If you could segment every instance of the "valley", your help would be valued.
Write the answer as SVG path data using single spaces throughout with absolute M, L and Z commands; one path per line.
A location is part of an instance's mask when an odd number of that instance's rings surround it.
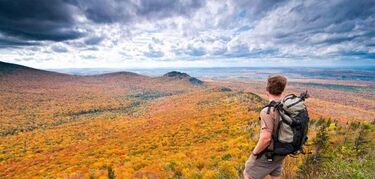
M 0 62 L 0 178 L 109 178 L 114 175 L 118 178 L 234 178 L 241 177 L 244 164 L 257 141 L 259 130 L 259 112 L 267 102 L 264 95 L 264 82 L 259 80 L 220 79 L 192 77 L 188 74 L 174 71 L 158 76 L 148 76 L 131 72 L 121 72 L 80 76 L 44 71 Z M 308 150 L 313 152 L 317 143 L 315 139 L 320 128 L 324 128 L 330 137 L 329 147 L 350 145 L 357 141 L 359 132 L 364 131 L 362 136 L 367 136 L 365 145 L 361 146 L 366 153 L 359 155 L 353 153 L 353 158 L 360 157 L 362 162 L 351 168 L 358 170 L 358 176 L 370 177 L 375 175 L 369 170 L 374 163 L 374 143 L 369 137 L 374 134 L 375 98 L 374 83 L 370 81 L 344 81 L 313 79 L 303 81 L 291 80 L 286 93 L 298 93 L 308 90 L 312 97 L 307 102 L 311 119 L 311 129 Z M 296 158 L 288 157 L 283 178 L 314 176 L 321 178 L 329 175 L 325 173 L 311 174 L 309 169 L 299 167 L 309 161 L 309 156 L 300 155 Z M 337 147 L 338 153 L 343 152 L 341 147 Z M 320 155 L 334 155 L 327 152 Z M 350 147 L 346 147 L 346 152 L 351 151 Z

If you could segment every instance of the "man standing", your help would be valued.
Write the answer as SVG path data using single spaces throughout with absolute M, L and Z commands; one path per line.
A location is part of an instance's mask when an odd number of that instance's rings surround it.
M 267 176 L 272 179 L 277 179 L 281 174 L 282 170 L 282 166 L 285 156 L 280 156 L 276 155 L 271 158 L 263 153 L 268 147 L 272 148 L 272 135 L 274 131 L 275 131 L 279 121 L 279 115 L 278 111 L 273 109 L 273 107 L 265 107 L 260 113 L 261 126 L 260 135 L 259 139 L 256 146 L 253 150 L 250 158 L 246 161 L 244 173 L 244 179 L 261 179 Z M 283 96 L 283 92 L 287 83 L 287 79 L 283 76 L 277 75 L 268 78 L 267 80 L 266 93 L 269 101 L 272 102 L 273 101 L 278 102 L 282 100 Z

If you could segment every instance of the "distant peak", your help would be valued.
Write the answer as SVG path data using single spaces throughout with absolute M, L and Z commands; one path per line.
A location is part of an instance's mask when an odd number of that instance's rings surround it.
M 189 82 L 195 85 L 202 85 L 203 83 L 204 82 L 196 78 L 192 77 L 190 77 L 189 80 Z
M 202 85 L 204 82 L 196 78 L 192 77 L 186 73 L 184 73 L 176 71 L 172 71 L 170 72 L 169 72 L 163 75 L 163 77 L 165 77 L 177 79 L 184 79 L 188 80 L 191 84 L 198 85 Z
M 184 73 L 176 71 L 172 71 L 170 72 L 169 72 L 163 75 L 165 77 L 172 77 L 181 79 L 190 77 L 191 76 L 186 73 Z

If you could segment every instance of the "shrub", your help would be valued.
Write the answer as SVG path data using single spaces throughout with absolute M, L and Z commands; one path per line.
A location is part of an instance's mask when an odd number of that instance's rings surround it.
M 116 177 L 114 176 L 116 176 L 114 171 L 113 170 L 111 166 L 108 166 L 107 170 L 108 172 L 108 179 L 115 179 Z

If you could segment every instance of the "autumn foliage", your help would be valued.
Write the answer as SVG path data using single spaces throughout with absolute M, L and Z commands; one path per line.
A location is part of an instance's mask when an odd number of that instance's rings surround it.
M 231 82 L 225 83 L 212 81 L 200 86 L 185 80 L 165 77 L 149 77 L 131 73 L 120 73 L 92 76 L 75 76 L 25 71 L 0 76 L 1 99 L 0 104 L 0 178 L 31 178 L 36 177 L 81 178 L 241 178 L 244 164 L 256 142 L 259 133 L 258 116 L 259 111 L 266 102 L 261 96 L 261 85 Z M 318 162 L 319 166 L 327 165 L 321 157 L 331 155 L 323 152 L 329 150 L 333 144 L 340 144 L 341 148 L 336 150 L 355 150 L 355 157 L 367 158 L 374 149 L 372 142 L 367 136 L 374 134 L 372 123 L 360 124 L 358 128 L 345 128 L 346 121 L 357 121 L 362 119 L 348 119 L 335 123 L 336 118 L 326 114 L 319 114 L 319 107 L 326 104 L 318 102 L 324 98 L 314 98 L 310 103 L 313 119 L 310 135 L 311 139 L 308 149 L 314 153 L 315 159 L 300 155 L 296 158 L 288 158 L 284 165 L 287 171 L 283 176 L 287 178 L 309 176 L 327 176 L 312 173 L 311 163 Z M 343 104 L 339 110 L 352 107 Z M 365 114 L 369 113 L 374 114 L 372 110 L 364 110 Z M 352 143 L 354 148 L 344 148 Z M 332 118 L 331 123 L 327 124 L 328 118 Z M 288 90 L 297 90 L 297 86 Z M 24 75 L 29 72 L 33 75 Z M 303 164 L 308 167 L 299 167 Z

